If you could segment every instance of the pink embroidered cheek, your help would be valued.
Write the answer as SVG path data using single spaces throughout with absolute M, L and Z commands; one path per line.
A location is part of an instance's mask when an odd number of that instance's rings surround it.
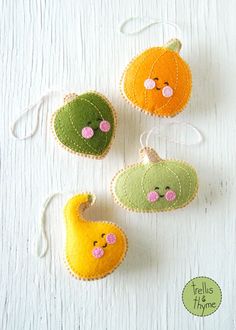
M 168 201 L 174 201 L 176 199 L 176 195 L 175 191 L 171 190 L 168 190 L 165 194 L 165 199 Z
M 159 194 L 155 191 L 152 191 L 148 193 L 147 196 L 147 200 L 151 203 L 152 203 L 156 202 L 159 198 Z
M 94 134 L 94 132 L 92 128 L 90 127 L 84 127 L 81 132 L 81 133 L 83 137 L 83 138 L 88 139 L 92 138 Z
M 104 251 L 101 247 L 97 247 L 92 250 L 92 254 L 94 258 L 100 258 L 104 255 Z
M 156 85 L 154 80 L 149 78 L 145 80 L 144 83 L 144 87 L 148 90 L 154 89 Z
M 106 242 L 109 244 L 115 244 L 116 242 L 116 235 L 112 233 L 110 233 L 106 235 Z
M 102 132 L 106 132 L 105 133 L 110 131 L 111 127 L 110 123 L 108 121 L 104 120 L 102 122 L 101 120 L 99 127 Z
M 162 90 L 162 95 L 167 98 L 171 97 L 173 94 L 173 89 L 169 86 L 165 86 Z

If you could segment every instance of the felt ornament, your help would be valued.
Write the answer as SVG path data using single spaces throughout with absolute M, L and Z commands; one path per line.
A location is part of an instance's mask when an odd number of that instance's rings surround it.
M 139 54 L 134 58 L 130 62 L 123 73 L 120 86 L 122 94 L 131 105 L 150 115 L 162 117 L 172 117 L 181 112 L 186 105 L 190 97 L 192 85 L 191 71 L 187 63 L 182 58 L 179 53 L 181 48 L 181 42 L 176 37 L 162 46 L 149 48 Z M 124 22 L 120 30 L 124 34 L 132 35 L 137 34 L 151 26 L 157 24 L 164 24 L 171 25 L 179 29 L 177 25 L 173 23 L 152 20 L 150 24 L 138 31 L 133 33 L 124 33 L 123 28 L 125 24 L 134 18 L 131 18 Z
M 65 227 L 66 234 L 65 245 L 65 260 L 66 266 L 72 275 L 79 279 L 86 280 L 93 280 L 102 278 L 113 272 L 120 264 L 126 255 L 128 245 L 126 236 L 122 229 L 112 222 L 87 220 L 83 214 L 86 208 L 90 207 L 95 201 L 95 195 L 88 193 L 81 193 L 74 196 L 68 200 L 64 209 Z M 44 256 L 47 249 L 37 254 L 40 256 Z
M 51 126 L 53 134 L 56 140 L 62 147 L 68 151 L 78 155 L 98 159 L 102 159 L 108 152 L 114 137 L 117 123 L 117 117 L 112 105 L 103 95 L 96 92 L 89 92 L 79 95 L 73 93 L 69 94 L 64 97 L 64 105 L 57 110 L 52 116 L 51 121 Z M 42 96 L 40 100 L 35 104 L 31 106 L 16 120 L 11 129 L 12 134 L 15 138 L 23 140 L 33 136 L 37 130 L 38 124 L 38 115 L 41 105 L 48 95 L 55 91 L 51 91 Z M 37 105 L 37 118 L 35 126 L 31 133 L 20 138 L 15 132 L 15 126 L 22 116 L 35 108 Z
M 109 150 L 114 134 L 116 126 L 116 115 L 110 102 L 102 95 L 95 92 L 89 92 L 81 95 L 71 94 L 66 96 L 64 100 L 65 101 L 65 105 L 55 112 L 52 117 L 52 129 L 55 137 L 59 144 L 69 151 L 76 154 L 99 159 L 103 158 Z
M 95 196 L 88 194 L 82 194 L 72 197 L 67 203 L 64 211 L 67 235 L 66 242 L 66 260 L 69 268 L 74 275 L 82 279 L 96 279 L 101 278 L 113 272 L 123 260 L 126 254 L 127 248 L 127 239 L 123 231 L 116 225 L 114 223 L 102 221 L 90 221 L 85 219 L 81 213 L 86 208 L 94 202 Z M 79 207 L 82 210 L 78 211 Z
M 196 171 L 191 165 L 183 161 L 172 159 L 162 159 L 156 152 L 156 151 L 148 146 L 145 146 L 140 150 L 141 162 L 129 166 L 121 170 L 116 174 L 111 183 L 111 191 L 115 201 L 122 207 L 131 211 L 140 212 L 152 212 L 171 211 L 180 208 L 182 208 L 189 204 L 196 196 L 198 189 L 198 179 Z

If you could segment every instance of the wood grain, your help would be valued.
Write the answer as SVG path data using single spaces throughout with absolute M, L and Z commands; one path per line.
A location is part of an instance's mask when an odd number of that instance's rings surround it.
M 1 118 L 0 125 L 1 153 L 1 218 L 0 329 L 77 329 L 186 330 L 190 329 L 209 330 L 236 329 L 235 292 L 236 288 L 235 245 L 236 220 L 235 203 L 236 188 L 235 179 L 236 99 L 235 86 L 236 82 L 235 1 L 211 0 L 129 0 L 110 1 L 106 0 L 60 1 L 1 0 L 0 5 L 0 100 Z M 135 162 L 138 156 L 139 136 L 143 130 L 159 125 L 160 121 L 133 110 L 120 96 L 118 86 L 122 71 L 131 58 L 146 47 L 161 44 L 173 36 L 175 31 L 170 27 L 153 27 L 136 37 L 125 37 L 118 33 L 119 23 L 128 17 L 142 15 L 176 22 L 183 30 L 183 46 L 182 55 L 191 65 L 193 76 L 193 93 L 188 108 L 176 119 L 191 122 L 203 132 L 206 141 L 200 146 L 194 147 L 175 146 L 157 138 L 151 141 L 161 156 L 187 160 L 197 168 L 200 180 L 200 189 L 198 198 L 186 208 L 172 213 L 139 215 L 127 212 L 115 205 L 109 192 L 109 184 L 114 174 L 125 165 Z M 39 210 L 46 196 L 57 190 L 69 191 L 73 190 L 94 192 L 97 196 L 97 203 L 87 214 L 93 218 L 115 221 L 125 229 L 129 238 L 129 250 L 126 260 L 114 274 L 100 281 L 88 282 L 77 281 L 68 274 L 63 265 L 63 223 L 62 208 L 68 196 L 55 198 L 47 212 L 47 228 L 50 240 L 50 251 L 44 259 L 37 259 L 34 254 L 35 241 L 38 231 Z M 62 103 L 62 97 L 51 98 L 44 106 L 40 114 L 39 130 L 34 138 L 24 141 L 16 141 L 9 135 L 9 126 L 13 119 L 20 114 L 24 107 L 52 86 L 77 92 L 94 89 L 108 96 L 118 111 L 119 123 L 116 140 L 108 156 L 102 161 L 80 158 L 63 151 L 53 140 L 49 126 L 51 113 Z M 218 281 L 223 293 L 223 301 L 219 311 L 205 319 L 194 317 L 184 309 L 181 299 L 182 288 L 189 279 L 198 275 L 209 276 Z M 29 129 L 35 114 L 31 114 L 21 126 L 22 132 L 25 126 Z

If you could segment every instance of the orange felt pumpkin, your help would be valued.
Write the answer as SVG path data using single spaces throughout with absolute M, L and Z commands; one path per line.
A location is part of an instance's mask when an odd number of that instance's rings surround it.
M 170 117 L 174 116 L 183 110 L 189 99 L 191 92 L 192 81 L 190 68 L 187 63 L 183 60 L 179 54 L 181 47 L 180 40 L 174 39 L 162 47 L 155 47 L 147 49 L 131 61 L 125 71 L 122 78 L 121 90 L 126 99 L 141 110 L 151 115 L 163 117 Z

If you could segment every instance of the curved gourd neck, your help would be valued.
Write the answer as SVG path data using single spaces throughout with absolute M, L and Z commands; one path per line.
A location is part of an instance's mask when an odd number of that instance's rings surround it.
M 180 41 L 181 40 L 175 39 L 171 39 L 170 41 L 166 43 L 163 47 L 169 49 L 178 53 L 180 52 L 182 45 Z
M 66 205 L 64 211 L 67 224 L 68 223 L 81 222 L 83 222 L 88 221 L 84 219 L 83 214 L 84 210 L 94 203 L 95 199 L 94 195 L 87 193 L 83 193 L 85 194 L 80 194 L 73 197 L 68 201 Z
M 157 154 L 155 150 L 149 147 L 145 147 L 141 149 L 139 153 L 140 153 L 141 159 L 144 164 L 153 163 L 157 163 L 161 161 L 163 161 L 162 160 L 158 154 Z

